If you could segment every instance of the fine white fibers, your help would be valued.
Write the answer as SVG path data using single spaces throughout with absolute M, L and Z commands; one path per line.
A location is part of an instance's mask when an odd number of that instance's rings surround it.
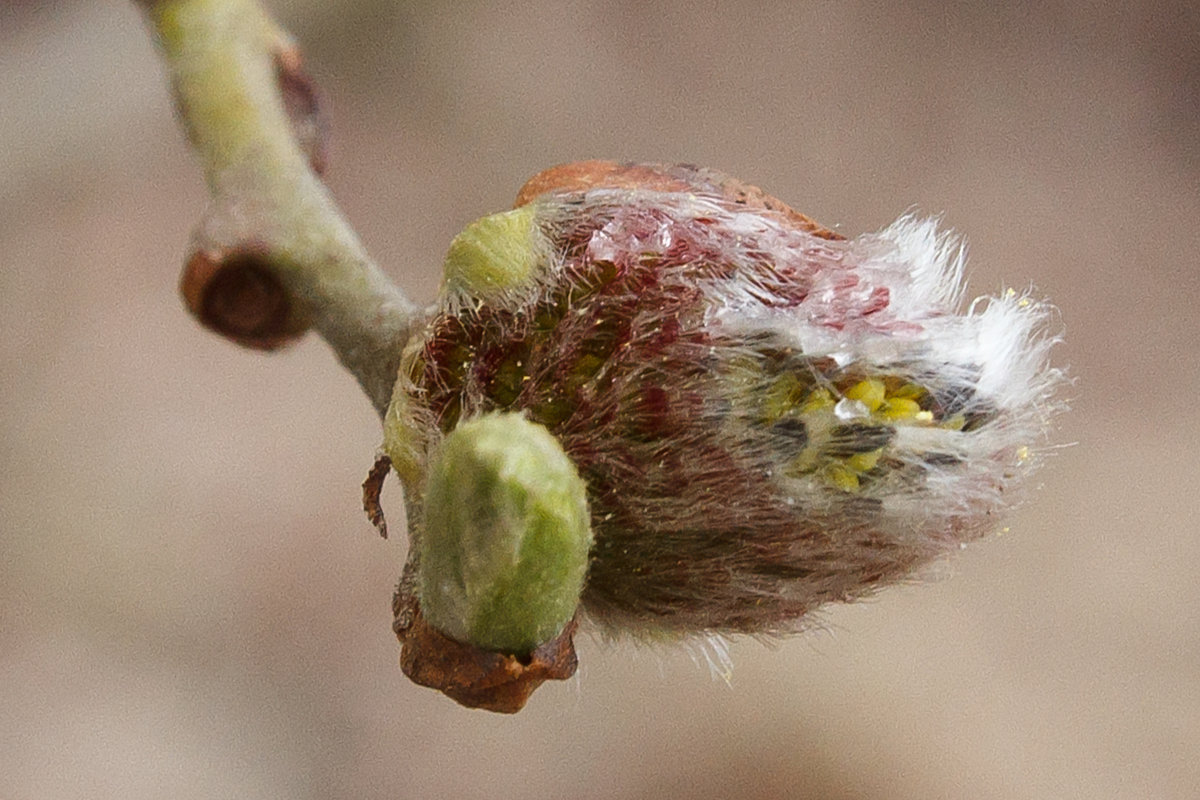
M 976 299 L 970 306 L 966 319 L 975 321 L 978 362 L 981 367 L 978 391 L 994 398 L 998 406 L 1015 409 L 1025 406 L 1038 406 L 1049 399 L 1063 378 L 1061 371 L 1048 367 L 1050 349 L 1060 341 L 1060 334 L 1050 329 L 1056 310 L 1048 304 L 1009 289 L 998 297 Z
M 894 285 L 891 301 L 895 314 L 903 318 L 919 318 L 940 310 L 951 312 L 960 304 L 963 288 L 963 274 L 966 258 L 966 247 L 954 233 L 938 230 L 938 218 L 921 218 L 907 213 L 879 232 L 859 237 L 851 242 L 851 247 L 859 257 L 862 269 L 868 271 L 882 266 L 898 268 L 905 273 L 904 280 Z
M 800 352 L 833 356 L 840 364 L 863 361 L 881 366 L 899 365 L 945 379 L 972 382 L 974 391 L 1005 410 L 1035 406 L 1051 397 L 1063 378 L 1061 371 L 1048 367 L 1049 352 L 1061 337 L 1051 329 L 1056 311 L 1052 305 L 1009 289 L 997 296 L 977 297 L 962 316 L 955 313 L 964 295 L 965 246 L 955 234 L 939 231 L 937 219 L 905 215 L 883 230 L 841 243 L 810 239 L 811 252 L 796 254 L 826 267 L 831 250 L 839 251 L 838 265 L 853 263 L 860 285 L 850 289 L 835 286 L 814 298 L 832 305 L 838 293 L 863 298 L 876 286 L 888 291 L 888 307 L 871 316 L 871 321 L 850 320 L 840 327 L 831 326 L 821 311 L 806 315 L 730 302 L 714 309 L 714 323 L 746 335 L 767 330 L 794 344 Z

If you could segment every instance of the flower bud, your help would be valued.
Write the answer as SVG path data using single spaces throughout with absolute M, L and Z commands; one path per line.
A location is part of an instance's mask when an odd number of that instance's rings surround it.
M 444 444 L 484 414 L 521 413 L 534 430 L 550 432 L 585 484 L 594 541 L 582 605 L 608 631 L 643 633 L 782 633 L 803 628 L 808 613 L 825 603 L 860 598 L 992 529 L 1036 464 L 1063 376 L 1048 365 L 1053 308 L 1013 291 L 975 301 L 961 314 L 963 249 L 931 221 L 907 216 L 878 232 L 846 240 L 758 191 L 706 169 L 588 164 L 565 180 L 538 176 L 521 209 L 474 223 L 452 250 L 440 303 L 405 355 L 388 419 L 385 445 L 414 496 L 425 496 L 427 524 L 444 512 L 436 540 L 419 531 L 422 574 L 451 529 L 476 526 L 459 547 L 489 550 L 484 524 L 495 492 L 493 478 L 459 479 L 450 501 L 433 492 L 451 480 Z M 532 459 L 514 455 L 514 469 L 530 470 L 527 487 L 541 482 Z

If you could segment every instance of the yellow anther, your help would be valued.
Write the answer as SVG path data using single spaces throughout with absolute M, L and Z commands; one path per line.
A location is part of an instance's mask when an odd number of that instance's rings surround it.
M 941 427 L 948 430 L 961 431 L 964 427 L 966 423 L 965 415 L 957 414 L 942 421 L 940 428 Z
M 890 394 L 888 398 L 901 398 L 918 400 L 927 393 L 926 387 L 913 383 L 906 383 Z
M 845 393 L 846 398 L 862 402 L 872 412 L 878 409 L 885 399 L 886 389 L 884 381 L 876 379 L 866 379 L 849 388 Z
M 920 422 L 933 422 L 933 415 L 931 411 L 924 410 L 917 413 L 914 418 Z
M 785 469 L 785 474 L 795 477 L 807 473 L 811 473 L 816 469 L 819 459 L 819 451 L 813 447 L 807 447 L 791 460 Z
M 867 472 L 874 468 L 878 462 L 882 454 L 883 450 L 881 449 L 865 453 L 858 453 L 848 457 L 845 461 L 846 465 L 857 472 Z
M 823 409 L 831 407 L 836 404 L 829 389 L 821 388 L 812 392 L 802 405 L 800 411 L 805 414 Z
M 783 417 L 795 407 L 802 393 L 804 386 L 794 374 L 784 374 L 774 381 L 765 394 L 763 401 L 763 412 L 766 422 L 771 423 Z
M 847 492 L 857 492 L 860 487 L 858 475 L 852 470 L 843 464 L 839 463 L 832 463 L 826 469 L 825 474 L 829 482 L 837 488 Z
M 892 420 L 915 419 L 921 413 L 921 409 L 917 401 L 907 398 L 895 397 L 886 401 L 880 410 L 880 415 L 887 419 Z
M 1029 458 L 1030 454 L 1030 449 L 1026 446 L 1020 446 L 1017 451 L 1017 456 L 1018 460 L 1024 462 Z

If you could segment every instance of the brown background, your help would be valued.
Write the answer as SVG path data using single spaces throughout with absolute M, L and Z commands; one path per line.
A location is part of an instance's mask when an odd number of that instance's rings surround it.
M 1196 527 L 1200 208 L 1200 17 L 1194 2 L 1067 3 L 523 2 L 276 2 L 273 7 L 303 42 L 335 121 L 330 184 L 378 260 L 419 300 L 431 300 L 443 248 L 464 222 L 507 205 L 524 178 L 549 164 L 588 156 L 691 161 L 726 169 L 848 234 L 878 228 L 910 207 L 937 214 L 970 237 L 974 292 L 1033 284 L 1060 305 L 1070 340 L 1056 354 L 1077 379 L 1057 441 L 1069 443 L 1042 474 L 1045 489 L 1011 520 L 1011 532 L 966 550 L 938 582 L 890 590 L 871 603 L 827 610 L 824 631 L 773 646 L 737 641 L 730 686 L 685 652 L 583 640 L 579 679 L 542 689 L 516 719 L 465 711 L 400 675 L 387 602 L 403 555 L 402 536 L 382 544 L 358 512 L 358 489 L 379 436 L 369 405 L 314 338 L 271 358 L 242 351 L 199 330 L 179 305 L 175 284 L 190 228 L 206 200 L 200 177 L 171 116 L 162 71 L 132 5 L 106 2 L 7 3 L 0 7 L 0 681 L 0 794 L 7 798 L 415 797 L 726 798 L 1191 798 L 1200 781 L 1200 541 Z

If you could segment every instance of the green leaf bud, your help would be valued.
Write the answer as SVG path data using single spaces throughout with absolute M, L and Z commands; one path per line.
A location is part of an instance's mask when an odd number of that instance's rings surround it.
M 452 241 L 444 263 L 443 291 L 449 295 L 480 301 L 498 302 L 506 295 L 533 285 L 536 272 L 543 259 L 544 241 L 535 223 L 536 207 L 531 205 L 480 218 L 469 225 Z
M 419 541 L 420 565 L 419 594 L 422 610 L 431 624 L 449 637 L 485 649 L 516 654 L 527 653 L 558 635 L 575 614 L 585 579 L 592 540 L 584 482 L 552 433 L 516 413 L 497 413 L 463 422 L 446 437 L 432 459 L 423 509 L 423 524 Z

